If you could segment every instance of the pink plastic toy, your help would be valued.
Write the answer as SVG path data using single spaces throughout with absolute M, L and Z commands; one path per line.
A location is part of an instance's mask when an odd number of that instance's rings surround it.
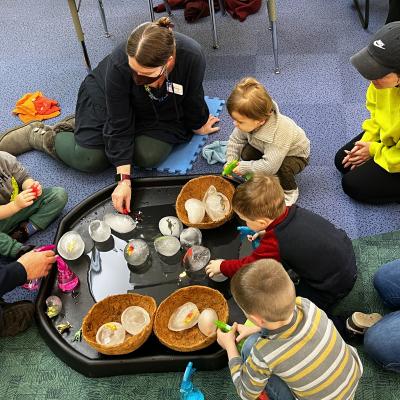
M 59 289 L 63 292 L 70 292 L 74 290 L 79 284 L 79 279 L 77 275 L 70 269 L 65 261 L 58 255 L 56 260 L 58 269 L 58 275 L 57 280 Z

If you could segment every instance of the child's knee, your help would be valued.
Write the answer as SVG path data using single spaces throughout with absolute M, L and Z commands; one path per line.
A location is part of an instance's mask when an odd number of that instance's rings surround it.
M 61 211 L 65 206 L 68 200 L 68 195 L 64 188 L 60 187 L 51 187 L 53 188 L 49 188 L 49 192 L 48 194 L 49 200 L 59 207 L 56 208 L 60 208 Z

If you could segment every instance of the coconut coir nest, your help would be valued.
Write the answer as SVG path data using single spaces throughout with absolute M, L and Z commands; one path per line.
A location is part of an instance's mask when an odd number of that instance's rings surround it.
M 189 352 L 199 350 L 207 347 L 216 341 L 216 335 L 208 337 L 201 333 L 197 325 L 189 329 L 177 332 L 171 331 L 168 327 L 168 323 L 171 316 L 176 309 L 187 302 L 193 302 L 198 308 L 200 312 L 207 308 L 212 308 L 217 312 L 218 319 L 226 323 L 228 321 L 229 311 L 227 302 L 220 292 L 205 286 L 195 285 L 177 290 L 164 300 L 159 306 L 157 310 L 154 322 L 153 329 L 160 342 L 169 348 L 181 352 Z
M 227 180 L 220 176 L 207 175 L 192 179 L 183 186 L 176 200 L 176 210 L 177 216 L 184 225 L 201 229 L 211 229 L 219 227 L 232 218 L 233 214 L 232 205 L 232 200 L 235 189 L 233 185 Z M 230 212 L 222 219 L 213 222 L 206 213 L 202 222 L 195 224 L 189 222 L 188 216 L 185 207 L 185 203 L 189 198 L 194 198 L 202 201 L 205 194 L 211 185 L 215 186 L 217 191 L 223 193 L 229 200 L 231 207 Z
M 152 297 L 131 293 L 133 294 L 123 294 L 110 296 L 93 305 L 83 320 L 82 329 L 82 335 L 84 339 L 89 345 L 100 353 L 108 355 L 118 355 L 130 353 L 139 348 L 147 340 L 151 333 L 157 306 L 155 301 Z M 140 306 L 148 312 L 150 317 L 150 323 L 137 335 L 131 335 L 126 332 L 125 340 L 122 344 L 114 346 L 105 346 L 96 342 L 96 334 L 99 328 L 104 324 L 108 322 L 121 322 L 121 316 L 124 310 L 131 306 Z

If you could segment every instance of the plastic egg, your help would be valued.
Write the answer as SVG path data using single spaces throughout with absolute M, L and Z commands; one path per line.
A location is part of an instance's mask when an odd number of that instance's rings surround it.
M 198 327 L 201 332 L 206 336 L 213 336 L 216 332 L 217 331 L 217 327 L 215 323 L 218 319 L 218 318 L 217 314 L 215 310 L 210 308 L 207 308 L 202 311 L 199 316 L 198 321 Z
M 130 306 L 124 310 L 121 316 L 121 321 L 122 325 L 126 331 L 132 335 L 137 335 L 142 332 L 145 327 L 150 323 L 150 317 L 148 312 L 144 308 L 137 306 Z
M 73 231 L 69 231 L 64 234 L 60 239 L 57 245 L 57 251 L 60 256 L 67 260 L 74 260 L 78 258 L 83 254 L 85 247 L 84 242 L 81 237 L 77 232 Z
M 125 330 L 121 324 L 117 322 L 109 322 L 102 325 L 98 330 L 96 334 L 96 341 L 100 344 L 106 346 L 115 346 L 120 344 L 124 342 L 125 338 Z
M 147 244 L 144 240 L 140 239 L 132 239 L 126 244 L 124 251 L 124 255 L 125 259 L 130 265 L 137 266 L 141 265 L 146 262 L 148 258 L 150 253 L 149 248 Z
M 183 226 L 181 222 L 177 217 L 173 216 L 166 216 L 159 221 L 159 229 L 161 233 L 165 236 L 172 236 L 179 237 L 183 229 Z
M 173 331 L 180 331 L 191 328 L 197 324 L 200 312 L 195 304 L 191 302 L 187 302 L 181 306 L 176 309 L 171 316 L 168 323 L 168 328 Z
M 195 224 L 200 223 L 203 221 L 205 214 L 205 210 L 206 212 L 205 206 L 203 202 L 197 199 L 191 198 L 192 199 L 188 199 L 185 203 L 185 209 L 187 213 L 188 217 L 190 223 Z

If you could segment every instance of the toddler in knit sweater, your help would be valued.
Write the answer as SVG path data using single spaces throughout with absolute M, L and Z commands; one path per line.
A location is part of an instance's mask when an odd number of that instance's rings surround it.
M 227 163 L 236 160 L 240 162 L 232 172 L 241 175 L 249 173 L 264 173 L 277 175 L 285 192 L 285 201 L 288 206 L 295 203 L 298 197 L 298 187 L 294 176 L 299 173 L 308 165 L 310 152 L 310 143 L 303 129 L 298 126 L 293 120 L 286 116 L 280 114 L 278 106 L 271 98 L 262 84 L 253 78 L 248 77 L 242 79 L 233 90 L 227 101 L 227 109 L 234 122 L 235 128 L 229 138 L 226 157 Z

